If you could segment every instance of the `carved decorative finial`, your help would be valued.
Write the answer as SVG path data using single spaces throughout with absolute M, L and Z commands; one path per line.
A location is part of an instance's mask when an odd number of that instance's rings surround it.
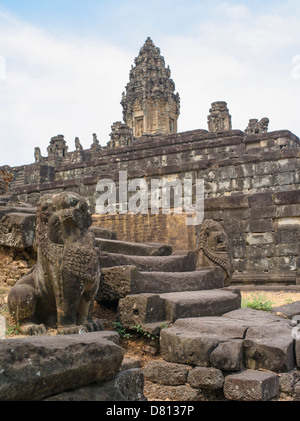
M 231 117 L 225 101 L 216 101 L 218 102 L 213 102 L 209 111 L 210 113 L 208 116 L 208 128 L 210 132 L 215 132 L 213 133 L 220 132 L 230 130 L 231 130 L 232 127 L 231 122 Z
M 250 119 L 247 127 L 245 130 L 245 134 L 256 134 L 265 133 L 268 131 L 269 119 L 265 117 L 258 121 L 258 119 Z

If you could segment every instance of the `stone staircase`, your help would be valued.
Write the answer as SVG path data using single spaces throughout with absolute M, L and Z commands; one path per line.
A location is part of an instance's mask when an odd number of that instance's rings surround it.
M 284 316 L 241 307 L 241 296 L 238 288 L 224 287 L 222 269 L 217 267 L 206 267 L 196 270 L 196 256 L 194 252 L 172 254 L 172 249 L 163 244 L 137 244 L 121 242 L 116 239 L 105 241 L 98 238 L 97 243 L 100 250 L 102 274 L 99 299 L 104 300 L 118 301 L 118 321 L 127 329 L 140 325 L 144 332 L 159 334 L 160 349 L 163 360 L 149 363 L 144 370 L 145 378 L 151 382 L 159 382 L 166 385 L 176 385 L 190 397 L 185 400 L 203 400 L 203 393 L 218 392 L 222 400 L 277 400 L 284 387 L 281 379 L 284 373 L 292 378 L 294 391 L 300 384 L 300 342 L 295 335 L 293 321 Z M 170 377 L 179 370 L 185 370 L 187 379 L 183 383 Z M 295 392 L 291 398 L 298 400 Z M 163 376 L 153 375 L 159 371 Z
M 224 287 L 222 269 L 217 267 L 207 267 L 196 270 L 196 252 L 190 251 L 180 254 L 172 254 L 172 247 L 164 244 L 152 243 L 133 243 L 118 241 L 115 235 L 113 239 L 96 238 L 96 243 L 100 251 L 102 277 L 99 290 L 98 299 L 105 301 L 118 301 L 118 320 L 124 328 L 129 329 L 139 324 L 145 332 L 159 333 L 160 326 L 173 323 L 179 318 L 214 316 L 221 316 L 223 313 L 238 309 L 241 301 L 239 291 Z M 96 236 L 102 234 L 94 231 Z

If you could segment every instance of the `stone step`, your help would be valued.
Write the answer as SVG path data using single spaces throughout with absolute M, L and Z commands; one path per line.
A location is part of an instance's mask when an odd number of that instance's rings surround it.
M 140 292 L 145 293 L 167 293 L 189 291 L 193 291 L 215 289 L 224 287 L 223 277 L 223 273 L 222 269 L 218 267 L 212 268 L 208 267 L 196 271 L 180 272 L 139 272 L 139 284 Z
M 172 254 L 172 247 L 165 244 L 155 243 L 138 243 L 122 241 L 112 239 L 100 238 L 96 238 L 96 244 L 100 251 L 104 251 L 110 253 L 139 256 L 168 256 Z
M 166 320 L 173 322 L 181 318 L 201 317 L 212 316 L 220 316 L 223 314 L 240 308 L 241 302 L 241 297 L 235 290 L 219 289 L 214 289 L 212 290 L 188 291 L 180 292 L 176 292 L 160 294 L 160 298 L 165 301 Z
M 106 239 L 115 240 L 117 239 L 117 235 L 115 231 L 109 229 L 96 226 L 91 225 L 93 226 L 89 227 L 89 231 L 93 232 L 96 238 L 101 239 Z
M 165 256 L 134 256 L 114 253 L 100 252 L 100 263 L 102 268 L 118 266 L 127 266 L 134 265 L 139 271 L 146 272 L 183 272 L 194 271 L 196 268 L 196 254 L 191 251 L 185 254 Z
M 10 213 L 22 213 L 36 215 L 37 208 L 33 207 L 23 206 L 25 207 L 20 207 L 2 206 L 4 207 L 0 207 L 0 221 L 6 215 Z
M 152 324 L 151 331 L 153 332 L 153 324 L 156 323 L 156 326 L 160 326 L 164 322 L 173 323 L 180 318 L 196 318 L 208 316 L 220 316 L 223 314 L 240 308 L 241 298 L 239 291 L 223 288 L 223 289 L 177 292 L 161 294 L 152 294 L 148 293 L 132 295 L 128 295 L 119 301 L 117 319 L 124 327 L 129 329 L 133 326 L 141 325 L 146 332 L 147 325 Z
M 204 268 L 196 271 L 184 272 L 139 272 L 134 265 L 124 266 L 117 266 L 101 269 L 101 287 L 98 292 L 96 298 L 99 301 L 116 301 L 129 295 L 145 293 L 159 294 L 160 293 L 189 291 L 221 288 L 224 286 L 223 279 L 223 272 L 221 268 L 215 267 Z

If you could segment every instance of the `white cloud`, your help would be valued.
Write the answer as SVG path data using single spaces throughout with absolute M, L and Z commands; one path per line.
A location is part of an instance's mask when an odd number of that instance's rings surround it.
M 83 39 L 72 38 L 66 41 L 50 36 L 42 31 L 2 14 L 0 18 L 2 24 L 0 31 L 0 54 L 6 59 L 6 78 L 0 81 L 0 92 L 1 164 L 17 165 L 33 162 L 33 154 L 34 146 L 40 146 L 44 155 L 51 137 L 58 134 L 64 134 L 71 150 L 74 149 L 74 136 L 79 136 L 84 147 L 88 148 L 92 142 L 92 133 L 96 132 L 102 144 L 106 144 L 112 123 L 123 118 L 120 103 L 122 90 L 127 82 L 126 77 L 129 71 L 132 56 L 110 44 L 98 41 L 88 42 Z
M 0 138 L 1 156 L 0 164 L 18 165 L 33 162 L 34 146 L 40 146 L 44 155 L 51 137 L 58 134 L 64 134 L 70 150 L 74 149 L 74 138 L 78 135 L 85 149 L 91 146 L 92 133 L 96 132 L 103 146 L 109 139 L 110 127 L 115 120 L 122 120 L 121 95 L 128 81 L 130 67 L 138 53 L 95 38 L 86 39 L 80 32 L 76 35 L 65 34 L 57 36 L 16 19 L 6 13 L 0 13 L 0 57 L 5 58 L 6 78 L 0 80 L 0 120 L 1 134 Z M 233 128 L 244 130 L 250 118 L 261 118 L 265 116 L 270 118 L 270 130 L 289 129 L 300 136 L 300 125 L 297 115 L 300 80 L 292 76 L 298 73 L 299 64 L 292 61 L 300 52 L 300 18 L 292 12 L 279 14 L 273 10 L 263 14 L 255 13 L 243 4 L 225 2 L 211 10 L 211 19 L 201 19 L 176 36 L 149 34 L 160 48 L 166 62 L 170 65 L 173 79 L 181 98 L 181 114 L 179 120 L 179 131 L 201 128 L 207 129 L 207 115 L 212 101 L 226 100 L 232 117 Z M 141 38 L 140 46 L 145 42 Z

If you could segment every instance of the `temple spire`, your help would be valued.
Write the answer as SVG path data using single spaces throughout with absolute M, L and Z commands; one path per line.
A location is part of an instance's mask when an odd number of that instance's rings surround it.
M 180 107 L 180 100 L 178 92 L 175 95 L 175 85 L 170 76 L 171 74 L 169 66 L 166 67 L 164 57 L 160 54 L 160 50 L 154 43 L 149 36 L 139 51 L 139 55 L 134 60 L 135 66 L 132 66 L 129 76 L 129 82 L 126 87 L 126 92 L 122 93 L 123 118 L 126 125 L 132 129 L 134 137 L 139 137 L 145 134 L 176 133 Z

